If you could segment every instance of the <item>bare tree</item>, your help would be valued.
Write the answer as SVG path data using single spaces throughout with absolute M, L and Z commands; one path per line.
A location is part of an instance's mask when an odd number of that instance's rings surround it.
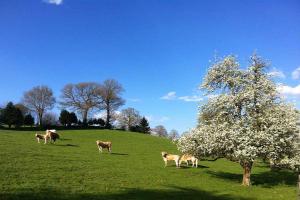
M 43 125 L 46 126 L 50 127 L 53 126 L 58 125 L 58 122 L 57 117 L 55 113 L 51 113 L 51 112 L 49 113 L 45 113 L 45 114 L 43 118 Z
M 167 137 L 168 135 L 167 131 L 163 125 L 159 125 L 157 126 L 152 130 L 159 136 L 162 137 Z
M 121 106 L 124 105 L 125 101 L 126 100 L 122 99 L 120 95 L 121 95 L 124 90 L 121 84 L 116 81 L 117 80 L 111 79 L 107 79 L 109 80 L 105 80 L 103 84 L 100 86 L 99 93 L 100 98 L 102 103 L 101 104 L 100 109 L 104 109 L 106 112 L 106 122 L 105 126 L 106 128 L 110 128 L 111 126 L 111 114 Z
M 51 110 L 56 102 L 52 91 L 49 87 L 45 86 L 37 86 L 32 89 L 24 93 L 23 100 L 24 105 L 32 111 L 35 112 L 38 117 L 38 121 L 40 126 L 42 125 L 42 121 L 44 113 L 48 110 Z
M 169 133 L 168 137 L 172 140 L 178 139 L 179 138 L 179 134 L 177 130 L 173 129 L 169 132 Z
M 84 83 L 72 84 L 66 84 L 62 90 L 61 100 L 60 105 L 65 108 L 69 108 L 76 111 L 82 115 L 83 124 L 86 125 L 89 112 L 96 107 L 99 106 L 100 102 L 98 96 L 99 85 L 95 83 L 91 82 L 82 82 Z
M 136 109 L 132 108 L 127 108 L 122 110 L 118 117 L 118 121 L 121 127 L 125 127 L 126 130 L 130 130 L 130 128 L 138 125 L 140 121 L 141 117 L 139 113 Z

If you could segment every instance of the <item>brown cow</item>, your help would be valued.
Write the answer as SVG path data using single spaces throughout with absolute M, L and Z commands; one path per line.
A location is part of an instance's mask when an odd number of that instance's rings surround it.
M 58 136 L 60 135 L 56 133 L 56 130 L 46 130 L 46 133 L 44 137 L 45 141 L 45 145 L 46 144 L 48 139 L 50 139 L 50 142 L 55 142 L 57 138 L 58 140 L 60 136 Z
M 111 153 L 112 143 L 113 142 L 107 141 L 104 142 L 104 141 L 97 140 L 96 143 L 100 153 L 101 153 L 103 148 L 107 148 L 110 153 Z

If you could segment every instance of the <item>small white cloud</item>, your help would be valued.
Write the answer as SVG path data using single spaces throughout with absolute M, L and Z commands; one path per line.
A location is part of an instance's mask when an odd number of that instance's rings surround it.
M 166 100 L 181 100 L 187 102 L 198 102 L 203 100 L 202 96 L 198 95 L 184 96 L 177 97 L 176 92 L 172 91 L 170 92 L 165 95 L 161 97 L 161 99 Z
M 168 100 L 175 100 L 176 98 L 176 92 L 172 91 L 170 92 L 165 95 L 161 97 L 161 99 Z
M 147 116 L 144 117 L 151 123 L 162 123 L 170 120 L 170 118 L 166 116 L 159 117 L 155 117 L 151 115 Z
M 44 0 L 44 2 L 51 4 L 60 5 L 63 3 L 63 0 Z
M 201 101 L 204 99 L 202 97 L 195 95 L 191 96 L 184 96 L 177 98 L 180 100 L 182 100 L 188 102 L 196 102 Z
M 159 117 L 158 121 L 161 122 L 169 121 L 171 119 L 168 117 L 164 116 L 160 118 Z
M 299 79 L 300 77 L 300 67 L 299 67 L 293 71 L 292 74 L 292 78 L 295 79 Z
M 286 85 L 280 84 L 282 85 L 278 85 L 277 88 L 277 89 L 281 94 L 286 95 L 296 96 L 300 96 L 300 85 L 294 87 Z
M 281 71 L 275 68 L 273 68 L 272 71 L 269 72 L 268 75 L 275 78 L 285 78 L 286 77 L 284 73 Z

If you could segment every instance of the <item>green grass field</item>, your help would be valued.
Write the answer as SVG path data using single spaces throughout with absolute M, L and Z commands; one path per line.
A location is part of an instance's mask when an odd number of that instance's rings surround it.
M 97 130 L 83 130 L 59 131 L 62 139 L 53 144 L 38 144 L 34 137 L 35 132 L 0 130 L 0 199 L 127 199 L 209 199 L 226 200 L 233 199 L 237 200 L 256 199 L 276 199 L 289 200 L 296 199 L 297 195 L 296 184 L 297 176 L 290 171 L 271 172 L 263 163 L 255 163 L 252 176 L 252 186 L 247 188 L 240 185 L 242 169 L 238 164 L 221 159 L 214 162 L 210 161 L 201 161 L 199 169 L 183 167 L 176 170 L 174 163 L 165 169 L 160 153 L 162 151 L 177 153 L 176 146 L 166 139 L 135 133 L 117 131 Z M 100 155 L 95 143 L 97 139 L 113 141 L 112 154 L 105 152 Z

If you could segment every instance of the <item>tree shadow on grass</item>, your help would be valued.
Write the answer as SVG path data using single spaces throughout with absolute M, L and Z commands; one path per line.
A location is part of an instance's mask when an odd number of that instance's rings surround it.
M 128 189 L 124 188 L 124 191 L 120 193 L 100 193 L 96 194 L 80 193 L 71 193 L 55 189 L 44 188 L 39 190 L 35 189 L 25 189 L 17 191 L 10 193 L 6 193 L 0 192 L 0 199 L 5 200 L 16 200 L 20 199 L 25 200 L 37 199 L 52 200 L 52 199 L 59 200 L 75 200 L 79 199 L 98 200 L 128 200 L 126 199 L 135 200 L 141 200 L 139 199 L 148 200 L 158 199 L 165 200 L 175 200 L 179 199 L 198 200 L 253 200 L 253 198 L 248 198 L 226 194 L 220 194 L 217 192 L 212 192 L 201 190 L 189 188 L 175 187 L 170 187 L 170 189 L 155 190 L 135 189 Z
M 254 185 L 261 185 L 262 187 L 266 187 L 268 188 L 274 186 L 284 184 L 282 185 L 286 185 L 295 186 L 297 183 L 297 174 L 287 170 L 282 170 L 278 171 L 268 171 L 257 174 L 251 174 L 251 184 Z M 238 174 L 226 172 L 222 172 L 220 171 L 218 172 L 210 171 L 205 172 L 215 177 L 224 179 L 240 183 L 242 182 L 242 172 L 241 170 L 241 174 Z
M 297 184 L 297 174 L 291 171 L 285 170 L 282 170 L 278 171 L 269 171 L 258 174 L 253 174 L 252 179 L 253 177 L 253 185 L 265 185 L 266 187 L 269 186 L 273 186 L 281 184 L 288 185 L 296 186 Z

